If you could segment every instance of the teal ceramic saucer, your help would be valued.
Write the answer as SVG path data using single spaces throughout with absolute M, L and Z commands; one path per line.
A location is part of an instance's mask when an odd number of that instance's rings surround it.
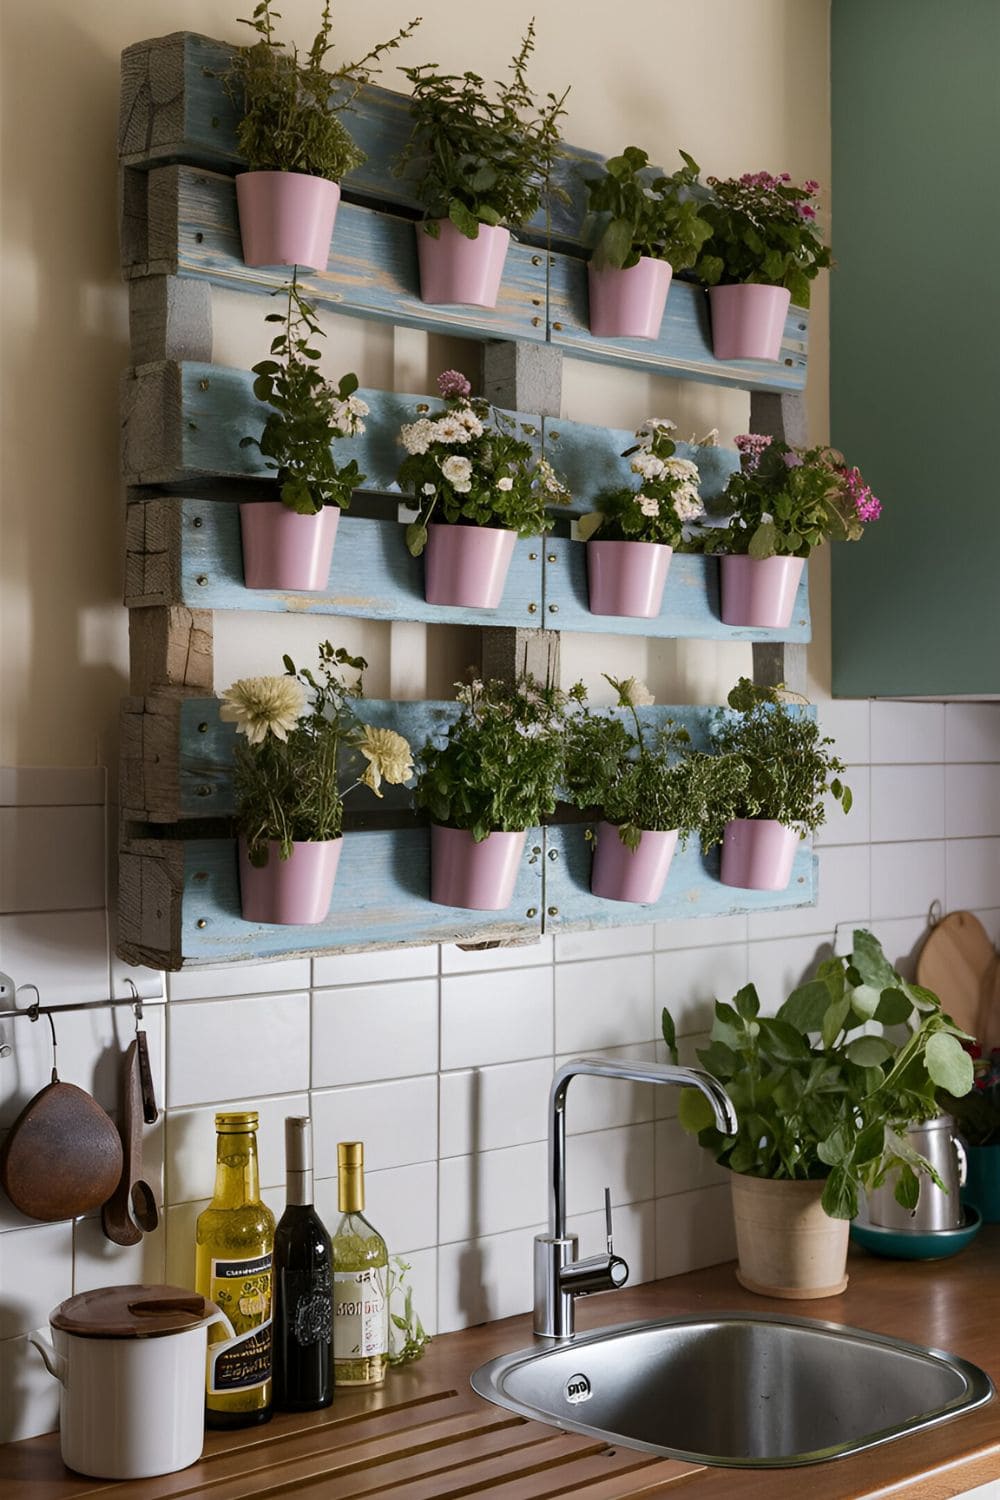
M 964 1223 L 957 1228 L 935 1231 L 920 1231 L 904 1230 L 854 1222 L 850 1230 L 850 1239 L 874 1254 L 888 1258 L 931 1260 L 950 1257 L 966 1247 L 977 1234 L 982 1224 L 981 1214 L 970 1204 L 964 1204 L 963 1209 Z

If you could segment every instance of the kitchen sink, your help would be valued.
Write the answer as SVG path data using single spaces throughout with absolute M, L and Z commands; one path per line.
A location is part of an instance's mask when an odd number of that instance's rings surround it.
M 994 1393 L 990 1379 L 980 1368 L 949 1354 L 832 1323 L 767 1314 L 723 1313 L 716 1315 L 620 1325 L 500 1357 L 475 1370 L 471 1383 L 480 1396 L 526 1417 L 662 1455 L 709 1465 L 756 1468 L 802 1465 L 845 1456 L 955 1417 L 988 1401 Z

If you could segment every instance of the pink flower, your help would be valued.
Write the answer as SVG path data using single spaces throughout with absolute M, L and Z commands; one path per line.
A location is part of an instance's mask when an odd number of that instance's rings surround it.
M 786 172 L 782 172 L 779 179 L 782 182 L 787 182 L 791 181 L 791 175 Z
M 799 202 L 796 206 L 800 216 L 804 219 L 809 220 L 816 218 L 816 211 L 812 206 L 803 202 Z
M 762 454 L 770 444 L 772 440 L 770 436 L 761 434 L 745 434 L 735 437 L 735 444 L 741 455 L 742 465 L 745 472 L 753 472 L 758 466 Z
M 437 381 L 438 389 L 442 397 L 449 398 L 465 398 L 471 394 L 471 384 L 464 374 L 456 370 L 446 370 L 440 374 Z
M 790 452 L 783 455 L 783 462 L 787 468 L 795 468 L 803 465 L 803 460 L 796 452 Z
M 803 191 L 810 196 L 814 196 L 820 191 L 820 185 L 818 181 L 809 178 L 803 185 Z

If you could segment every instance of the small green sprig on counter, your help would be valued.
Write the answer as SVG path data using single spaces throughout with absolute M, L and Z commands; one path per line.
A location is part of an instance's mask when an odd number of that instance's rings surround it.
M 565 731 L 570 704 L 583 702 L 584 688 L 579 683 L 567 692 L 525 674 L 513 683 L 495 679 L 456 685 L 460 712 L 446 730 L 443 744 L 429 740 L 418 754 L 414 800 L 436 823 L 471 832 L 475 841 L 480 843 L 493 831 L 520 831 L 539 825 L 542 816 L 553 813 L 564 768 Z
M 289 656 L 284 656 L 285 675 L 239 679 L 223 693 L 219 719 L 236 724 L 237 738 L 234 754 L 234 786 L 239 830 L 247 842 L 251 864 L 265 865 L 270 841 L 278 842 L 283 860 L 291 856 L 293 842 L 326 841 L 341 836 L 345 795 L 362 784 L 381 797 L 381 781 L 402 785 L 412 774 L 412 753 L 406 739 L 393 730 L 366 725 L 353 706 L 363 696 L 361 675 L 368 663 L 327 641 L 320 644 L 317 674 L 307 668 L 297 669 Z
M 422 228 L 436 238 L 440 233 L 437 221 L 446 218 L 467 238 L 477 239 L 480 225 L 519 227 L 536 215 L 545 193 L 556 194 L 550 182 L 553 165 L 560 152 L 559 120 L 564 114 L 568 88 L 560 96 L 550 92 L 539 103 L 527 81 L 527 66 L 536 43 L 533 19 L 510 66 L 511 79 L 495 83 L 495 98 L 490 98 L 483 78 L 471 71 L 458 75 L 440 74 L 436 63 L 399 69 L 412 85 L 413 131 L 395 167 L 397 174 L 415 175 L 414 190 L 428 216 Z
M 287 313 L 267 315 L 266 321 L 285 325 L 270 343 L 270 358 L 253 365 L 255 397 L 273 407 L 260 437 L 243 437 L 240 447 L 256 446 L 275 473 L 282 504 L 303 515 L 319 514 L 326 505 L 348 509 L 354 491 L 366 480 L 354 459 L 340 466 L 333 455 L 337 440 L 363 434 L 369 406 L 355 394 L 359 383 L 353 372 L 344 376 L 336 387 L 324 378 L 317 367 L 321 352 L 314 346 L 317 338 L 324 336 L 312 307 L 300 293 L 294 276 L 287 288 Z
M 392 1255 L 389 1264 L 390 1349 L 389 1356 L 389 1366 L 396 1367 L 420 1359 L 431 1341 L 413 1304 L 413 1289 L 408 1280 L 411 1265 L 400 1256 Z M 402 1301 L 402 1311 L 392 1310 Z
M 711 226 L 711 236 L 704 244 L 694 272 L 704 286 L 751 283 L 785 287 L 796 305 L 809 307 L 810 283 L 822 269 L 832 266 L 832 254 L 817 233 L 815 200 L 820 185 L 812 179 L 798 187 L 787 172 L 776 176 L 763 171 L 723 180 L 713 177 L 706 179 L 712 195 L 699 211 Z
M 692 266 L 713 229 L 700 214 L 697 192 L 699 166 L 687 152 L 679 151 L 685 165 L 670 175 L 650 176 L 648 154 L 636 146 L 627 146 L 621 155 L 607 159 L 600 175 L 587 179 L 589 212 L 601 216 L 601 232 L 594 249 L 593 262 L 599 268 L 629 269 L 643 257 L 666 261 L 676 273 Z
M 937 1173 L 903 1138 L 909 1124 L 938 1114 L 937 1089 L 962 1097 L 973 1084 L 972 1062 L 961 1045 L 964 1034 L 942 1011 L 937 995 L 899 975 L 870 931 L 856 929 L 851 955 L 821 961 L 813 977 L 791 993 L 774 1017 L 763 1016 L 754 984 L 742 987 L 731 1004 L 717 1001 L 709 1046 L 698 1050 L 698 1061 L 724 1084 L 737 1112 L 738 1128 L 735 1136 L 722 1136 L 700 1094 L 684 1089 L 678 1110 L 681 1124 L 726 1167 L 735 1172 L 766 1179 L 826 1179 L 821 1204 L 830 1218 L 851 1219 L 858 1213 L 860 1192 L 873 1190 L 895 1172 L 895 1199 L 908 1209 L 916 1206 L 922 1173 L 941 1186 Z M 677 1055 L 675 1023 L 665 1008 L 662 1033 L 674 1061 Z
M 699 470 L 693 461 L 676 456 L 677 445 L 671 435 L 676 425 L 668 418 L 649 418 L 636 432 L 637 443 L 625 450 L 622 456 L 631 459 L 630 468 L 639 478 L 638 488 L 623 487 L 603 492 L 597 498 L 598 509 L 581 517 L 577 523 L 576 534 L 580 541 L 636 541 L 676 547 L 683 541 L 685 525 L 705 512 L 699 492 Z
M 379 72 L 379 61 L 412 35 L 421 20 L 417 17 L 386 42 L 378 44 L 360 59 L 329 70 L 325 62 L 333 48 L 331 2 L 325 0 L 316 36 L 304 58 L 294 45 L 289 49 L 275 35 L 275 21 L 282 19 L 269 0 L 260 0 L 249 19 L 240 19 L 258 35 L 255 44 L 237 49 L 224 81 L 228 93 L 242 113 L 237 130 L 238 147 L 250 170 L 289 171 L 338 181 L 366 160 L 339 116 L 350 107 L 359 90 Z

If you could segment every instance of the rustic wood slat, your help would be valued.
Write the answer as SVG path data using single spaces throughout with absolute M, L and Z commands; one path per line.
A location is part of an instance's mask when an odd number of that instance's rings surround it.
M 213 687 L 213 619 L 210 612 L 178 605 L 129 612 L 130 665 L 130 687 L 133 693 L 143 693 L 170 686 L 209 690 Z

